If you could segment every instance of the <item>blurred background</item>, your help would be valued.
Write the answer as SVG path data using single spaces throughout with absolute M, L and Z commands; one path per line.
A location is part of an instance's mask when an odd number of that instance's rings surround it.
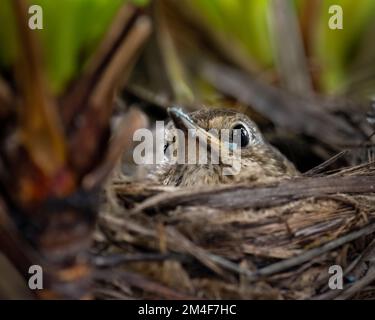
M 362 148 L 371 144 L 372 129 L 366 120 L 366 114 L 371 111 L 370 102 L 375 90 L 375 2 L 371 0 L 352 1 L 348 0 L 295 0 L 288 1 L 272 0 L 139 0 L 130 2 L 138 6 L 152 18 L 153 31 L 135 65 L 130 80 L 122 93 L 121 98 L 125 105 L 136 104 L 153 120 L 165 118 L 167 105 L 177 104 L 191 111 L 207 106 L 221 108 L 235 108 L 250 115 L 260 126 L 269 140 L 279 148 L 304 171 L 327 159 L 338 151 L 345 149 L 355 150 L 348 162 L 367 160 L 370 151 Z M 44 30 L 38 30 L 43 48 L 44 62 L 50 88 L 55 95 L 62 96 L 68 92 L 73 81 L 81 73 L 124 0 L 95 0 L 63 1 L 35 0 L 33 4 L 40 4 L 44 10 Z M 12 82 L 12 67 L 17 55 L 17 38 L 14 31 L 14 24 L 8 0 L 1 0 L 0 17 L 2 24 L 0 31 L 0 66 L 2 76 Z M 343 29 L 329 29 L 329 20 L 337 12 L 329 13 L 329 8 L 338 3 L 343 12 Z
M 113 166 L 118 152 L 125 152 L 125 162 L 131 162 L 131 149 L 122 142 L 130 140 L 137 125 L 146 125 L 167 117 L 167 108 L 175 104 L 190 112 L 202 108 L 232 108 L 247 114 L 258 124 L 268 140 L 277 147 L 304 173 L 339 153 L 339 156 L 326 167 L 333 170 L 350 165 L 357 165 L 374 160 L 375 78 L 375 1 L 370 0 L 126 0 L 0 0 L 0 228 L 4 223 L 1 208 L 7 206 L 12 214 L 23 214 L 13 217 L 20 227 L 19 217 L 45 223 L 43 203 L 53 197 L 68 197 L 78 190 L 95 190 Z M 32 3 L 43 8 L 43 30 L 30 31 L 25 23 L 27 16 L 23 9 Z M 343 16 L 343 28 L 331 30 L 329 22 L 335 13 L 329 13 L 331 5 L 341 5 Z M 113 119 L 125 118 L 122 132 L 113 125 L 113 140 L 108 125 L 113 110 Z M 87 240 L 91 235 L 92 221 L 84 222 L 88 225 Z M 48 240 L 58 238 L 56 231 L 51 229 Z M 131 116 L 130 107 L 142 113 Z M 115 142 L 116 152 L 109 148 L 110 142 Z M 34 208 L 43 208 L 39 218 Z M 26 231 L 21 234 L 36 242 Z M 69 218 L 75 227 L 77 221 Z
M 300 170 L 305 171 L 326 160 L 339 151 L 347 150 L 348 154 L 340 159 L 335 165 L 356 164 L 372 159 L 371 135 L 373 130 L 367 118 L 374 92 L 375 60 L 375 51 L 372 39 L 375 34 L 375 2 L 370 0 L 359 1 L 309 0 L 282 1 L 278 0 L 166 0 L 152 2 L 149 10 L 154 22 L 154 31 L 143 52 L 124 95 L 125 99 L 140 98 L 135 102 L 151 102 L 162 107 L 175 103 L 179 104 L 190 110 L 198 109 L 203 105 L 216 108 L 234 108 L 248 114 L 257 122 L 268 139 L 296 163 Z M 341 5 L 343 16 L 343 29 L 329 29 L 329 21 L 334 14 L 329 12 L 331 5 Z

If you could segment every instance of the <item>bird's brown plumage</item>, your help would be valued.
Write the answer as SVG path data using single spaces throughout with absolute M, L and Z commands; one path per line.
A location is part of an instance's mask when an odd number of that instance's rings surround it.
M 222 184 L 241 182 L 266 182 L 272 180 L 277 180 L 294 176 L 299 174 L 293 164 L 275 148 L 265 141 L 256 124 L 245 115 L 241 113 L 229 110 L 203 109 L 187 115 L 193 123 L 206 131 L 214 129 L 218 130 L 225 129 L 231 130 L 238 122 L 246 128 L 250 135 L 250 144 L 240 149 L 240 171 L 236 174 L 223 174 L 224 164 L 180 164 L 172 163 L 166 154 L 164 163 L 158 166 L 151 176 L 160 183 L 165 185 L 184 186 L 209 185 Z M 175 135 L 176 128 L 183 129 L 183 125 L 179 121 L 179 117 L 182 111 L 174 109 L 169 111 L 173 120 L 169 122 L 166 127 L 165 134 L 167 141 L 170 137 Z M 186 143 L 178 139 L 173 143 Z M 208 148 L 208 157 L 210 157 L 210 148 Z M 166 145 L 166 152 L 167 154 L 169 145 Z

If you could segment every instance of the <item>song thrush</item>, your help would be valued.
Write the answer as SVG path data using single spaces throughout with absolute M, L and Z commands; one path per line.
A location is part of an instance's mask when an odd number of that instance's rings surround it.
M 229 110 L 204 109 L 188 114 L 177 108 L 169 108 L 168 110 L 171 120 L 167 125 L 165 129 L 164 161 L 152 172 L 151 177 L 163 185 L 186 186 L 223 184 L 241 182 L 265 182 L 294 176 L 299 174 L 294 165 L 282 154 L 265 140 L 255 123 L 247 116 L 241 113 Z M 188 143 L 188 139 L 192 139 L 197 142 L 193 154 L 197 160 L 203 149 L 207 148 L 207 163 L 199 163 L 192 161 L 191 155 L 185 157 L 185 163 L 177 162 L 172 155 L 181 145 L 185 151 L 195 146 Z M 223 128 L 229 130 L 229 142 L 222 141 L 220 132 Z M 237 161 L 241 165 L 237 168 L 230 167 L 230 161 L 223 161 L 228 160 Z M 176 133 L 177 129 L 186 135 L 182 138 Z M 218 156 L 218 162 L 211 161 L 214 154 Z M 235 131 L 237 135 L 237 144 L 233 144 Z M 212 131 L 220 133 L 212 135 Z M 225 154 L 233 154 L 231 158 Z M 206 142 L 200 143 L 201 139 Z

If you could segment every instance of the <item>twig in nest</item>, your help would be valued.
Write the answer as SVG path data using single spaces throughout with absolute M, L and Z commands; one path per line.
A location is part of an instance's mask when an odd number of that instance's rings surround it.
M 332 241 L 318 248 L 313 249 L 295 257 L 279 262 L 263 268 L 254 272 L 240 267 L 234 263 L 224 258 L 215 255 L 209 254 L 209 258 L 213 261 L 226 269 L 230 270 L 243 275 L 250 281 L 256 281 L 262 277 L 269 276 L 306 262 L 316 257 L 354 240 L 360 237 L 368 235 L 375 231 L 375 224 L 354 232 Z
M 375 238 L 367 247 L 358 258 L 355 259 L 346 269 L 344 273 L 345 276 L 347 276 L 354 273 L 363 267 L 367 259 L 371 257 L 374 253 L 375 245 Z M 329 290 L 317 296 L 312 297 L 312 299 L 316 300 L 320 300 L 333 299 L 340 295 L 341 291 L 337 290 L 330 290 L 328 289 L 328 285 L 326 285 L 324 291 Z M 363 287 L 359 288 L 357 287 L 359 291 Z M 349 285 L 350 288 L 353 287 Z M 367 270 L 368 274 L 369 270 Z M 324 281 L 326 282 L 326 278 Z
M 209 256 L 205 250 L 197 246 L 180 233 L 175 229 L 171 227 L 167 227 L 166 229 L 168 237 L 168 241 L 174 242 L 178 244 L 183 250 L 189 253 L 202 263 L 204 265 L 216 273 L 220 275 L 225 278 L 229 278 L 217 264 Z
M 308 178 L 298 178 L 294 180 L 286 180 L 274 185 L 262 187 L 253 187 L 242 185 L 227 186 L 194 190 L 183 190 L 172 193 L 165 193 L 157 195 L 146 200 L 134 208 L 133 213 L 150 210 L 158 210 L 175 207 L 186 204 L 192 206 L 203 205 L 215 208 L 229 208 L 233 209 L 254 208 L 264 208 L 276 205 L 280 205 L 292 201 L 305 198 L 342 193 L 354 194 L 375 192 L 375 176 L 324 176 L 326 177 Z M 121 191 L 117 194 L 121 199 Z
M 360 277 L 367 262 L 373 260 L 375 256 L 375 238 L 367 247 L 362 253 L 352 266 L 346 270 L 345 271 L 345 275 L 350 275 L 350 276 L 354 275 L 358 278 Z
M 336 300 L 342 300 L 351 298 L 352 296 L 356 294 L 363 288 L 374 281 L 375 279 L 375 267 L 373 266 L 374 267 L 370 268 L 366 275 L 352 285 L 336 298 Z
M 122 264 L 133 262 L 156 261 L 164 261 L 173 259 L 174 260 L 184 260 L 177 255 L 171 254 L 149 253 L 141 253 L 139 254 L 113 254 L 102 256 L 98 256 L 93 257 L 93 263 L 99 268 L 103 268 L 114 267 L 118 266 Z
M 209 258 L 209 254 L 203 249 L 199 247 L 192 242 L 172 227 L 166 227 L 165 230 L 167 234 L 168 247 L 172 250 L 177 249 L 189 254 L 199 261 L 205 266 L 214 272 L 223 277 L 227 277 L 223 271 L 213 260 Z M 104 226 L 109 225 L 113 228 L 115 226 L 123 228 L 126 230 L 130 230 L 141 234 L 144 236 L 151 237 L 158 240 L 158 235 L 156 230 L 138 224 L 128 220 L 127 221 L 108 215 L 101 215 L 100 220 Z
M 184 293 L 178 292 L 158 283 L 145 278 L 137 274 L 121 270 L 113 270 L 109 271 L 98 271 L 96 275 L 97 280 L 107 281 L 111 281 L 115 280 L 118 282 L 123 282 L 129 285 L 157 295 L 157 297 L 163 297 L 167 299 L 171 299 L 196 300 L 196 298 L 190 296 Z
M 340 152 L 324 162 L 315 167 L 304 173 L 304 176 L 312 176 L 320 173 L 325 169 L 342 157 L 346 155 L 349 152 L 346 150 Z
M 296 257 L 291 258 L 271 265 L 259 270 L 255 272 L 251 280 L 255 280 L 261 277 L 268 276 L 290 268 L 308 261 L 323 254 L 354 240 L 371 234 L 375 232 L 375 223 L 368 226 L 327 243 L 320 247 L 312 249 Z

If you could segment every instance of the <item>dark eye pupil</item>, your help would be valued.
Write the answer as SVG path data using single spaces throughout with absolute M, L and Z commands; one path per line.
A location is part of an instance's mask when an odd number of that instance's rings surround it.
M 245 147 L 249 144 L 250 138 L 249 133 L 245 127 L 243 125 L 239 124 L 233 127 L 233 141 L 238 141 L 238 139 L 237 135 L 240 134 L 241 148 Z

